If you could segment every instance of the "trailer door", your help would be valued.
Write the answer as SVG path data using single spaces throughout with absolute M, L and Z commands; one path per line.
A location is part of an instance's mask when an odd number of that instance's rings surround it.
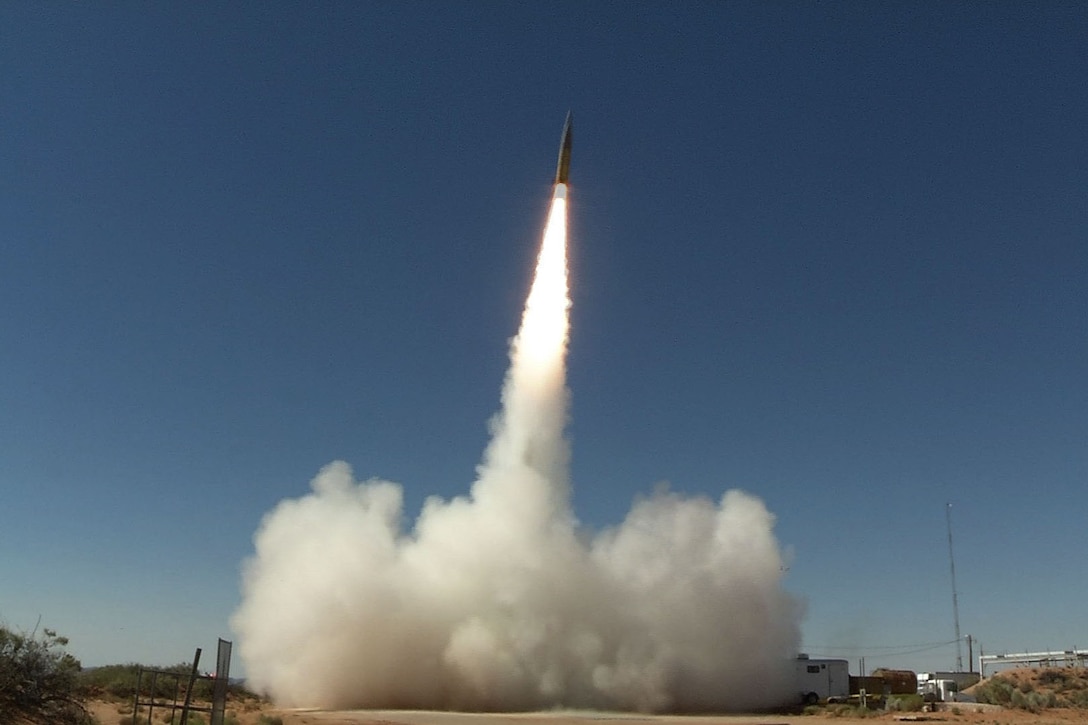
M 828 663 L 827 671 L 828 675 L 828 693 L 827 697 L 845 697 L 849 695 L 850 689 L 848 665 L 845 661 L 841 662 L 832 662 Z

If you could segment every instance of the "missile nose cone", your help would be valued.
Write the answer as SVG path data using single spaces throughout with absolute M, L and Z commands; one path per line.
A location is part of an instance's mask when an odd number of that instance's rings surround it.
M 572 112 L 568 111 L 561 138 L 561 142 L 556 174 L 554 184 L 564 184 L 568 183 L 570 162 L 572 145 Z

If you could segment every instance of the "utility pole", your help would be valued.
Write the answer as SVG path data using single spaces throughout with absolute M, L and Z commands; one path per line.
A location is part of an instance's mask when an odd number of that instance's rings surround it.
M 946 502 L 946 517 L 950 563 L 954 624 L 956 644 L 956 672 L 963 672 L 962 657 L 962 650 L 958 608 L 958 598 L 956 586 L 952 531 L 950 512 L 951 508 L 951 502 Z

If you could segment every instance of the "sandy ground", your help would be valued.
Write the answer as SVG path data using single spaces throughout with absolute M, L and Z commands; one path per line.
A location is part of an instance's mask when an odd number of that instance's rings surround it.
M 925 713 L 889 713 L 867 718 L 846 718 L 823 715 L 742 715 L 693 717 L 597 713 L 476 714 L 463 714 L 432 712 L 378 711 L 333 712 L 278 711 L 285 725 L 588 725 L 602 725 L 605 721 L 621 725 L 631 724 L 670 725 L 813 725 L 824 722 L 842 723 L 905 722 L 934 722 L 1000 725 L 1026 725 L 1032 723 L 1063 725 L 1074 723 L 1088 723 L 1088 712 L 1068 710 L 1052 710 L 1036 715 L 1023 711 L 983 708 L 982 712 L 970 710 L 965 706 L 956 714 L 949 712 Z
M 890 724 L 901 722 L 963 723 L 967 725 L 1027 725 L 1034 722 L 1043 725 L 1071 725 L 1075 723 L 1088 723 L 1088 710 L 1051 709 L 1037 715 L 1024 711 L 966 704 L 957 706 L 957 712 L 946 711 L 931 713 L 885 713 L 865 718 L 832 717 L 828 714 L 812 715 L 655 716 L 623 713 L 567 712 L 482 714 L 418 711 L 325 711 L 280 709 L 269 706 L 247 709 L 228 709 L 242 725 L 257 725 L 261 715 L 281 718 L 283 725 L 815 725 L 826 722 L 847 724 L 883 722 Z M 123 703 L 94 702 L 90 707 L 102 725 L 118 725 L 121 719 L 130 713 Z M 163 719 L 156 710 L 152 721 L 154 725 L 162 725 Z

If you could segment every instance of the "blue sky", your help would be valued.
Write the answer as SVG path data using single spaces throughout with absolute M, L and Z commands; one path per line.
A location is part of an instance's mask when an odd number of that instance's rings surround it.
M 806 601 L 805 648 L 814 654 L 866 659 L 867 667 L 952 668 L 953 632 L 944 503 L 952 502 L 961 627 L 990 653 L 1088 646 L 1081 610 L 1088 588 L 1082 549 L 1088 509 L 1088 138 L 1085 134 L 1088 13 L 1080 3 L 399 3 L 301 4 L 3 3 L 0 16 L 0 621 L 29 631 L 37 620 L 67 635 L 83 663 L 183 661 L 224 635 L 239 598 L 239 568 L 263 514 L 283 498 L 302 495 L 322 465 L 342 458 L 360 475 L 403 483 L 410 519 L 427 496 L 465 493 L 484 448 L 543 225 L 563 115 L 575 111 L 571 206 L 573 308 L 570 371 L 575 513 L 592 530 L 619 523 L 634 498 L 666 480 L 677 491 L 714 498 L 736 487 L 760 496 L 776 516 L 779 541 L 793 553 L 785 586 Z

